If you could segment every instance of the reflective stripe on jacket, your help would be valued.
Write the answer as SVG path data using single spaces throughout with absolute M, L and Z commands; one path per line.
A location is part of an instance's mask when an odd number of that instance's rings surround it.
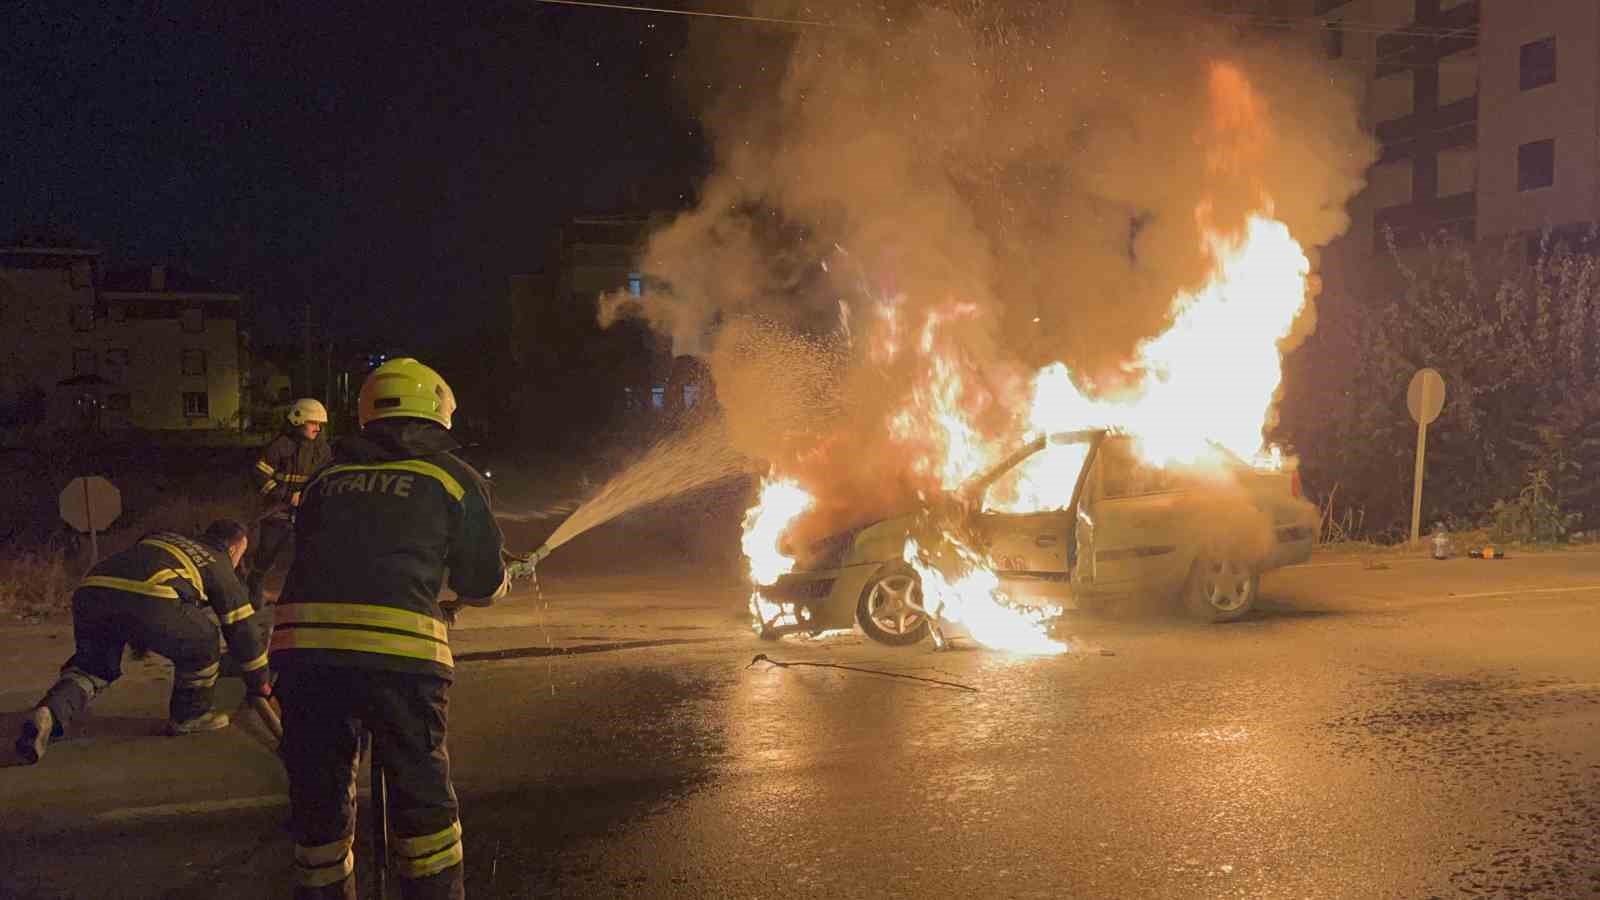
M 303 491 L 315 475 L 331 459 L 331 450 L 325 439 L 308 440 L 293 434 L 285 433 L 277 436 L 264 447 L 251 472 L 257 490 L 263 499 L 263 517 L 288 517 L 293 509 L 291 502 L 293 494 Z
M 217 617 L 232 654 L 250 679 L 264 678 L 268 659 L 263 630 L 253 618 L 257 614 L 224 549 L 172 532 L 157 532 L 145 536 L 131 547 L 98 563 L 79 584 L 79 588 L 140 595 L 210 607 Z M 114 603 L 114 598 L 101 594 L 101 598 Z
M 478 473 L 449 451 L 457 446 L 442 427 L 410 420 L 379 420 L 357 437 L 340 442 L 333 464 L 322 469 L 304 491 L 297 515 L 295 560 L 277 605 L 271 646 L 275 669 L 298 664 L 347 665 L 449 676 L 454 665 L 438 600 L 448 570 L 450 588 L 467 597 L 492 597 L 504 582 L 502 537 L 490 511 L 487 491 Z

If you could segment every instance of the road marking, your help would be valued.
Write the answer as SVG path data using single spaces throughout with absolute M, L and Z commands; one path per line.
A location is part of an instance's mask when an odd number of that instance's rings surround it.
M 1600 590 L 1600 584 L 1595 585 L 1549 588 L 1522 588 L 1474 593 L 1456 593 L 1446 595 L 1458 599 L 1482 598 L 1508 596 L 1524 594 L 1568 593 Z

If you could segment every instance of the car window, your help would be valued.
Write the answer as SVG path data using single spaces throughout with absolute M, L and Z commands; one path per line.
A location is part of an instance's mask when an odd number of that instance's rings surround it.
M 1132 440 L 1125 438 L 1115 438 L 1104 441 L 1100 452 L 1102 495 L 1106 500 L 1169 491 L 1177 489 L 1174 477 L 1169 471 L 1146 463 L 1136 454 Z
M 982 506 L 984 512 L 1019 513 L 1058 511 L 1068 508 L 1089 448 L 1087 443 L 1061 444 L 1048 443 L 996 479 L 985 491 Z

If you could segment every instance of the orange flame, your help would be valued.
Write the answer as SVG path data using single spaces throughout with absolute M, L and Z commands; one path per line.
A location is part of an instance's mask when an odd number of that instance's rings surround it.
M 1273 144 L 1266 105 L 1239 66 L 1219 61 L 1208 72 L 1213 116 L 1200 139 L 1208 149 L 1211 176 L 1229 185 L 1228 195 L 1253 197 L 1255 203 L 1219 212 L 1206 200 L 1195 211 L 1213 271 L 1200 288 L 1174 296 L 1172 327 L 1138 346 L 1115 391 L 1085 390 L 1061 362 L 1041 368 L 1032 378 L 1030 408 L 1010 433 L 999 434 L 977 415 L 997 404 L 944 326 L 977 315 L 976 305 L 954 303 L 928 315 L 919 328 L 904 321 L 907 305 L 900 294 L 880 300 L 869 326 L 868 360 L 880 366 L 896 365 L 913 373 L 904 404 L 885 422 L 892 437 L 907 449 L 908 469 L 932 487 L 951 492 L 1032 436 L 1091 428 L 1112 428 L 1134 436 L 1140 453 L 1156 465 L 1216 461 L 1219 449 L 1267 468 L 1282 466 L 1281 452 L 1265 445 L 1264 430 L 1282 377 L 1280 343 L 1290 334 L 1306 302 L 1310 261 L 1285 224 L 1271 217 L 1271 198 L 1247 182 Z M 1047 636 L 1042 616 L 1007 606 L 993 561 L 946 533 L 936 554 L 909 539 L 902 555 L 921 577 L 925 608 L 963 626 L 983 645 L 1032 653 L 1059 653 L 1068 648 Z M 988 490 L 986 510 L 1017 513 L 1067 508 L 1088 450 L 1083 444 L 1048 444 Z M 757 586 L 791 569 L 795 562 L 777 551 L 778 537 L 811 503 L 811 495 L 796 483 L 770 478 L 745 523 L 745 551 Z M 751 606 L 764 621 L 783 612 L 756 591 Z

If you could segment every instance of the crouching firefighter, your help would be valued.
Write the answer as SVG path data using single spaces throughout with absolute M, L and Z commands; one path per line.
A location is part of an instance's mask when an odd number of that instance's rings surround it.
M 252 697 L 271 696 L 265 632 L 254 620 L 256 614 L 235 571 L 248 545 L 246 529 L 234 520 L 214 521 L 198 539 L 164 531 L 147 535 L 130 548 L 99 562 L 81 582 L 71 598 L 76 652 L 61 670 L 61 676 L 25 720 L 15 746 L 21 760 L 32 765 L 44 755 L 50 738 L 61 736 L 75 717 L 120 676 L 124 649 L 131 644 L 167 658 L 175 667 L 167 730 L 172 736 L 217 730 L 229 725 L 229 715 L 213 708 L 213 692 L 220 673 L 219 628 L 206 612 L 212 610 Z
M 354 897 L 355 781 L 362 731 L 371 732 L 373 759 L 385 769 L 391 849 L 405 897 L 464 897 L 462 836 L 446 747 L 447 697 L 454 666 L 439 596 L 445 577 L 464 603 L 484 606 L 507 591 L 501 534 L 492 516 L 485 485 L 475 471 L 451 452 L 459 447 L 448 433 L 456 403 L 448 385 L 434 370 L 410 358 L 391 360 L 371 372 L 359 394 L 360 433 L 337 443 L 333 461 L 307 486 L 297 514 L 295 559 L 276 609 L 271 654 L 283 716 L 283 754 L 289 776 L 297 897 Z
M 315 399 L 303 398 L 294 402 L 287 414 L 287 429 L 264 447 L 252 473 L 262 504 L 257 540 L 247 580 L 250 601 L 258 609 L 262 609 L 265 580 L 282 552 L 292 544 L 294 514 L 301 501 L 303 490 L 317 470 L 327 463 L 331 455 L 328 442 L 319 436 L 328 419 L 325 407 Z

